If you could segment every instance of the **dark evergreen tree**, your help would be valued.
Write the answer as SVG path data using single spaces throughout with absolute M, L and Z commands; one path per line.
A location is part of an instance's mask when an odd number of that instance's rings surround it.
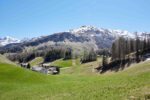
M 64 56 L 64 60 L 71 59 L 72 57 L 72 49 L 68 48 L 65 50 Z
M 107 67 L 108 63 L 108 56 L 104 50 L 102 60 L 102 65 L 103 67 Z
M 94 49 L 89 50 L 91 51 L 84 51 L 83 57 L 82 57 L 80 61 L 81 63 L 85 63 L 93 61 L 96 61 L 97 59 L 97 55 L 95 51 L 94 50 Z
M 140 54 L 139 49 L 140 51 L 140 45 L 139 47 L 140 43 L 140 42 L 137 32 L 135 33 L 136 37 L 136 62 L 139 62 L 140 60 L 139 56 Z

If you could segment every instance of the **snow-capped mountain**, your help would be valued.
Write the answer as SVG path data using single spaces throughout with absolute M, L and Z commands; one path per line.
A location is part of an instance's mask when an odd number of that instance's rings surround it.
M 105 34 L 109 35 L 113 37 L 125 36 L 132 37 L 133 35 L 133 34 L 127 31 L 119 30 L 106 29 L 102 28 L 98 28 L 91 26 L 81 26 L 81 27 L 76 29 L 72 29 L 68 32 L 70 32 L 74 34 L 81 34 L 79 35 L 85 34 L 83 35 L 87 34 L 85 35 L 96 36 L 101 36 L 101 34 Z
M 94 48 L 95 50 L 97 49 L 106 48 L 110 48 L 114 40 L 121 36 L 132 38 L 134 36 L 133 33 L 131 33 L 127 31 L 119 30 L 115 30 L 102 28 L 98 28 L 91 26 L 81 26 L 81 27 L 64 32 L 55 33 L 51 35 L 43 36 L 23 41 L 20 42 L 20 40 L 9 38 L 1 39 L 0 42 L 3 45 L 7 45 L 5 46 L 1 48 L 0 47 L 0 51 L 1 51 L 5 52 L 6 50 L 12 52 L 17 52 L 16 50 L 22 51 L 26 48 L 27 50 L 28 46 L 31 50 L 32 46 L 35 50 L 35 48 L 44 50 L 45 47 L 59 45 L 66 45 L 70 46 L 74 48 L 74 47 L 78 49 L 85 48 Z M 18 44 L 14 44 L 8 45 L 5 44 L 9 44 L 10 43 L 20 43 Z
M 129 31 L 117 30 L 107 29 L 94 27 L 92 26 L 82 26 L 79 28 L 70 30 L 69 32 L 77 36 L 80 36 L 85 37 L 91 40 L 90 42 L 92 42 L 96 44 L 98 48 L 101 48 L 110 47 L 113 41 L 117 38 L 121 36 L 126 37 L 132 38 L 134 37 L 133 33 L 127 32 Z
M 3 38 L 0 38 L 0 46 L 4 46 L 8 44 L 16 43 L 20 43 L 20 40 L 17 39 L 9 36 L 7 36 Z

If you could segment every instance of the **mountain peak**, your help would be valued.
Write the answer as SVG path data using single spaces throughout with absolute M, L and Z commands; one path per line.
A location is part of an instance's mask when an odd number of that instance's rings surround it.
M 79 28 L 75 29 L 71 29 L 70 32 L 73 33 L 84 33 L 90 31 L 98 31 L 99 29 L 93 26 L 88 25 L 90 26 L 84 25 Z

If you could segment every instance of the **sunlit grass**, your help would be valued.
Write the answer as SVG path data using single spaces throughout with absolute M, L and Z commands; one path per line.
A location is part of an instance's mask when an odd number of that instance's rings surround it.
M 60 59 L 58 60 L 53 61 L 50 65 L 58 66 L 62 68 L 65 67 L 69 67 L 73 66 L 73 60 L 71 59 L 66 60 Z
M 38 57 L 29 62 L 31 65 L 32 66 L 38 65 L 42 63 L 43 63 L 44 59 L 42 57 Z

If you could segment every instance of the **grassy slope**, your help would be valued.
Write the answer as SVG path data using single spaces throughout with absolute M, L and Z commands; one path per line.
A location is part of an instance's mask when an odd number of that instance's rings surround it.
M 22 100 L 41 100 L 45 99 L 56 100 L 124 100 L 130 98 L 142 98 L 150 92 L 150 62 L 146 62 L 138 64 L 117 73 L 112 72 L 101 75 L 97 74 L 91 74 L 91 69 L 93 65 L 98 65 L 98 63 L 96 62 L 92 62 L 86 64 L 73 66 L 71 69 L 63 69 L 63 73 L 60 75 L 53 76 L 49 75 L 43 75 L 39 73 L 32 72 L 15 66 L 16 65 L 4 64 L 0 64 L 0 100 L 17 100 L 15 99 Z M 64 70 L 71 70 L 70 72 L 66 71 Z M 85 71 L 84 69 L 89 69 Z M 83 72 L 85 74 L 80 74 Z
M 32 66 L 38 65 L 44 61 L 45 60 L 41 57 L 38 57 L 29 62 L 31 65 Z
M 51 65 L 58 66 L 62 68 L 70 67 L 74 66 L 74 63 L 79 64 L 79 59 L 73 59 L 75 60 L 69 59 L 67 60 L 59 59 L 57 60 L 56 60 L 49 64 Z
M 67 60 L 60 59 L 58 60 L 57 60 L 51 63 L 51 65 L 53 65 L 63 67 L 68 67 L 72 66 L 72 60 L 71 59 Z
M 59 66 L 60 67 L 64 68 L 64 67 L 70 67 L 73 66 L 73 63 L 72 62 L 73 60 L 72 59 L 69 59 L 69 60 L 58 59 L 58 60 L 53 61 L 52 63 L 49 63 L 49 65 Z M 44 60 L 42 57 L 38 57 L 29 62 L 31 64 L 31 66 L 39 65 L 40 63 L 42 63 Z M 77 61 L 79 62 L 78 59 L 77 60 L 75 60 L 75 63 Z M 48 64 L 48 63 L 47 63 Z
M 14 64 L 12 65 L 16 64 L 14 63 L 9 60 L 4 56 L 0 54 L 0 63 L 1 63 Z
M 94 74 L 95 76 L 95 70 L 93 69 L 99 66 L 101 62 L 101 58 L 98 58 L 97 61 L 95 61 L 83 64 L 80 64 L 80 60 L 78 59 L 76 60 L 74 65 L 72 66 L 67 68 L 61 69 L 61 73 L 64 74 L 70 74 L 68 75 L 73 74 L 78 75 L 76 74 L 83 75 L 93 75 Z

